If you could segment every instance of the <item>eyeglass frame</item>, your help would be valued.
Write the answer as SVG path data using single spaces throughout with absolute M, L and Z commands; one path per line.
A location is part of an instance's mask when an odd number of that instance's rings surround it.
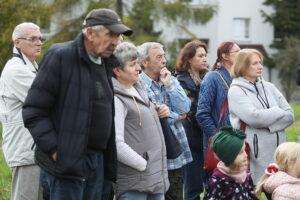
M 227 52 L 230 54 L 233 53 L 237 53 L 242 49 L 237 49 L 239 50 L 231 51 Z
M 45 41 L 45 38 L 39 37 L 32 37 L 28 38 L 20 37 L 21 38 L 16 38 L 18 39 L 30 41 L 30 42 L 35 43 L 39 41 L 42 43 Z

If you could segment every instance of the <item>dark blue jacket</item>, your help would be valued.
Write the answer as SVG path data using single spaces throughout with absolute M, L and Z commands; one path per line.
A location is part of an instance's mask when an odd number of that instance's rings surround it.
M 223 81 L 218 74 L 214 71 L 209 71 L 205 76 L 202 82 L 200 91 L 196 116 L 197 121 L 203 131 L 205 135 L 206 140 L 215 133 L 218 123 L 221 108 L 225 98 L 227 97 L 228 90 L 225 85 Z M 216 71 L 220 72 L 230 87 L 232 80 L 229 73 L 224 67 L 222 67 Z M 221 127 L 226 125 L 230 125 L 229 113 L 227 108 L 226 118 L 222 120 Z
M 177 79 L 191 101 L 191 107 L 189 112 L 187 115 L 187 119 L 183 120 L 182 121 L 183 126 L 184 126 L 189 145 L 191 149 L 194 149 L 201 150 L 203 146 L 203 133 L 197 122 L 195 117 L 197 109 L 198 99 L 200 87 L 200 85 L 196 86 L 189 73 L 178 73 L 177 75 Z
M 70 177 L 84 179 L 88 174 L 91 167 L 87 161 L 87 146 L 90 129 L 93 99 L 93 88 L 94 82 L 91 76 L 91 67 L 92 63 L 89 59 L 83 43 L 83 35 L 81 32 L 74 41 L 56 44 L 50 47 L 41 62 L 39 71 L 35 79 L 29 92 L 23 107 L 23 112 L 24 124 L 29 130 L 37 146 L 36 151 L 35 158 L 40 167 L 55 176 Z M 107 179 L 111 180 L 115 180 L 116 176 L 116 153 L 114 124 L 112 124 L 110 138 L 104 152 L 105 174 Z M 110 58 L 104 60 L 110 86 L 112 88 L 110 64 Z M 51 155 L 57 151 L 57 159 L 55 163 L 51 158 Z M 112 100 L 111 105 L 114 111 L 114 105 Z

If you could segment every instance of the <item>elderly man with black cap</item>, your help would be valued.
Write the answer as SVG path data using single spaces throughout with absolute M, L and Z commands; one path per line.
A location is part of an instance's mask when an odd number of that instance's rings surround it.
M 113 91 L 110 68 L 114 64 L 112 54 L 115 48 L 122 41 L 122 35 L 131 35 L 132 31 L 122 23 L 118 15 L 110 9 L 94 9 L 85 17 L 83 31 L 72 41 L 52 45 L 46 53 L 40 64 L 40 70 L 30 89 L 23 108 L 24 124 L 29 130 L 36 144 L 35 159 L 46 175 L 47 181 L 50 187 L 50 200 L 88 200 L 101 199 L 102 188 L 104 179 L 115 181 L 116 177 L 116 150 L 115 143 Z

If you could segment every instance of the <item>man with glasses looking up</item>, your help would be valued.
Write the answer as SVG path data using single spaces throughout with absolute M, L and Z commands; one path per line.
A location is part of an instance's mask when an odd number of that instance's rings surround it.
M 39 165 L 45 173 L 47 181 L 50 187 L 50 200 L 97 200 L 101 198 L 104 179 L 116 181 L 116 149 L 115 140 L 113 90 L 111 76 L 114 58 L 112 54 L 116 47 L 122 40 L 122 34 L 128 36 L 132 34 L 132 30 L 122 23 L 119 16 L 111 9 L 93 9 L 85 18 L 82 32 L 72 41 L 52 45 L 46 53 L 40 64 L 41 68 L 29 92 L 23 108 L 24 123 L 33 137 L 37 147 L 35 157 Z
M 42 42 L 40 29 L 36 24 L 25 22 L 16 26 L 13 32 L 12 37 L 14 43 L 13 52 L 13 56 L 5 65 L 0 78 L 0 118 L 3 130 L 2 134 L 3 140 L 3 144 L 2 146 L 5 159 L 8 165 L 12 170 L 12 181 L 11 200 L 22 200 L 27 199 L 34 200 L 38 200 L 42 199 L 42 193 L 39 185 L 40 173 L 40 169 L 34 160 L 34 152 L 33 147 L 34 142 L 28 130 L 24 127 L 22 115 L 22 108 L 29 89 L 36 75 L 38 68 L 38 66 L 35 60 L 41 53 Z

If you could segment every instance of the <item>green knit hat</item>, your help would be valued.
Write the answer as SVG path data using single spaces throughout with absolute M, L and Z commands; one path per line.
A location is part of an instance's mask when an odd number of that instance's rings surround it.
M 235 159 L 243 146 L 244 140 L 246 138 L 246 134 L 238 129 L 233 128 L 229 126 L 224 126 L 226 127 L 221 128 L 219 132 L 215 134 L 210 145 L 213 150 L 220 159 L 221 160 L 227 165 L 229 165 L 234 162 Z

